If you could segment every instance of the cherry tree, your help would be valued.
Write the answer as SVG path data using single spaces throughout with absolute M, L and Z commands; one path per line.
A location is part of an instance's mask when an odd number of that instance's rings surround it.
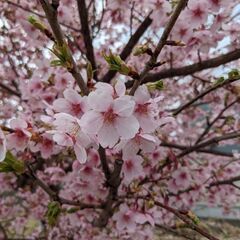
M 240 29 L 240 6 L 238 0 L 143 0 L 139 1 L 127 0 L 100 1 L 88 0 L 40 0 L 36 1 L 16 0 L 0 1 L 0 32 L 0 176 L 1 185 L 0 196 L 0 230 L 2 239 L 153 239 L 155 230 L 161 228 L 176 231 L 179 226 L 189 228 L 210 240 L 219 239 L 205 228 L 193 211 L 194 207 L 201 201 L 210 206 L 221 206 L 225 215 L 233 211 L 232 207 L 240 200 L 238 184 L 240 180 L 239 129 L 239 71 L 240 45 L 238 33 Z

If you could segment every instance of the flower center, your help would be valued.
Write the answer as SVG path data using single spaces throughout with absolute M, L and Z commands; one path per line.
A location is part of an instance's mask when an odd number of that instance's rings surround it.
M 72 104 L 71 107 L 72 112 L 77 116 L 78 115 L 82 112 L 82 110 L 80 104 Z
M 146 103 L 148 104 L 138 104 L 135 111 L 140 114 L 142 114 L 147 115 L 148 111 L 148 105 L 150 104 Z
M 108 111 L 104 113 L 104 121 L 106 122 L 113 123 L 117 115 L 117 113 L 116 115 L 113 111 L 113 109 L 109 109 Z

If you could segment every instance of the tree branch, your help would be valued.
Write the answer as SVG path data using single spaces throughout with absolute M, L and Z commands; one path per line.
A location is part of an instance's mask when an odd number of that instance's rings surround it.
M 97 80 L 97 68 L 95 59 L 93 46 L 92 43 L 93 43 L 92 40 L 89 27 L 88 20 L 88 11 L 86 5 L 85 0 L 77 0 L 79 16 L 81 24 L 81 30 L 83 37 L 86 49 L 86 54 L 87 58 L 90 62 L 94 71 L 94 79 Z
M 117 198 L 118 191 L 119 185 L 120 187 L 121 180 L 120 176 L 123 163 L 123 160 L 116 159 L 114 163 L 114 169 L 112 173 L 111 172 L 111 176 L 107 182 L 107 183 L 109 187 L 109 191 L 106 202 L 104 205 L 104 208 L 99 217 L 100 218 L 95 219 L 93 225 L 101 228 L 106 226 L 110 217 L 113 215 L 114 209 L 113 205 Z
M 60 1 L 53 1 L 54 5 L 49 3 L 49 1 L 47 0 L 39 0 L 45 13 L 52 30 L 58 45 L 61 46 L 62 46 L 66 43 L 64 39 L 64 35 L 63 34 L 60 26 L 58 22 L 57 16 L 57 12 L 58 2 Z M 75 79 L 82 92 L 84 95 L 88 95 L 89 92 L 87 87 L 82 76 L 79 71 L 74 59 L 73 58 L 72 53 L 71 55 L 71 59 L 72 67 L 69 71 Z M 70 54 L 71 52 L 68 46 L 67 47 Z
M 174 214 L 177 217 L 187 224 L 188 227 L 197 232 L 203 236 L 210 240 L 219 240 L 219 239 L 213 236 L 209 233 L 207 232 L 202 228 L 196 224 L 184 214 L 180 213 L 180 211 L 176 209 L 169 207 L 169 206 L 162 203 L 158 201 L 154 201 L 155 205 L 165 209 L 170 212 Z
M 45 16 L 37 12 L 27 8 L 15 2 L 12 2 L 8 0 L 6 0 L 4 1 L 10 5 L 14 6 L 23 10 L 23 11 L 31 13 L 41 18 L 46 18 Z M 75 32 L 80 31 L 76 28 L 74 28 L 74 27 L 67 24 L 63 23 L 60 22 L 60 26 L 61 25 L 72 30 L 77 31 Z
M 18 92 L 10 88 L 4 84 L 0 82 L 0 88 L 1 88 L 6 92 L 12 95 L 14 95 L 20 98 L 21 96 L 22 95 Z
M 150 13 L 145 19 L 139 26 L 137 30 L 135 32 L 131 37 L 126 45 L 122 51 L 120 55 L 120 56 L 122 60 L 126 60 L 127 58 L 131 53 L 134 47 L 138 42 L 139 40 L 151 24 L 152 23 L 152 19 L 150 17 Z M 109 70 L 103 77 L 101 80 L 103 82 L 108 82 L 108 83 L 113 79 L 117 72 L 115 71 Z
M 222 109 L 219 113 L 207 126 L 202 133 L 198 138 L 196 142 L 194 143 L 198 144 L 208 133 L 214 124 L 218 121 L 225 111 L 231 107 L 240 100 L 239 99 L 238 97 L 237 99 L 233 101 Z
M 208 149 L 200 148 L 195 150 L 196 152 L 200 152 L 210 154 L 221 156 L 228 157 L 233 157 L 233 153 L 228 153 L 220 151 L 215 149 L 210 149 L 212 148 Z M 166 142 L 162 142 L 160 145 L 160 146 L 165 147 L 173 148 L 181 150 L 185 150 L 189 148 L 189 147 L 185 145 L 181 145 L 173 143 Z
M 135 79 L 132 89 L 130 91 L 130 95 L 134 95 L 135 92 L 138 87 L 149 71 L 154 68 L 155 63 L 156 64 L 158 56 L 163 48 L 171 31 L 175 24 L 181 12 L 187 4 L 188 0 L 179 0 L 179 1 L 173 13 L 170 18 L 169 22 L 168 22 L 160 39 L 155 50 L 154 51 L 149 61 L 147 62 L 145 67 L 143 71 L 140 75 L 140 77 L 139 79 Z
M 40 180 L 34 172 L 30 165 L 27 165 L 28 170 L 29 170 L 28 174 L 30 178 L 34 180 L 37 185 L 41 188 L 42 188 L 43 191 L 47 193 L 52 200 L 57 201 L 61 204 L 65 204 L 69 205 L 78 206 L 79 208 L 79 210 L 87 208 L 101 208 L 101 206 L 91 204 L 87 204 L 77 201 L 70 200 L 60 197 L 57 192 L 54 191 L 41 180 Z
M 237 138 L 240 138 L 240 133 L 238 132 L 231 132 L 233 133 L 229 133 L 222 136 L 212 138 L 205 141 L 199 144 L 197 144 L 193 146 L 188 148 L 178 155 L 177 158 L 180 158 L 190 153 L 209 146 L 212 144 L 216 144 L 221 141 Z
M 183 110 L 187 108 L 191 105 L 198 100 L 202 98 L 206 95 L 217 89 L 225 86 L 236 81 L 240 80 L 240 76 L 236 76 L 226 80 L 221 83 L 217 84 L 215 84 L 212 86 L 208 88 L 204 91 L 198 95 L 194 98 L 189 101 L 181 106 L 175 111 L 174 111 L 173 115 L 175 115 L 175 116 L 182 112 Z
M 211 68 L 214 68 L 219 66 L 236 60 L 240 58 L 240 49 L 236 49 L 226 54 L 213 58 L 203 61 L 186 66 L 178 68 L 173 68 L 165 70 L 155 73 L 149 74 L 143 79 L 143 83 L 152 82 L 159 81 L 157 80 L 168 78 L 179 76 L 184 76 L 188 75 L 204 70 Z

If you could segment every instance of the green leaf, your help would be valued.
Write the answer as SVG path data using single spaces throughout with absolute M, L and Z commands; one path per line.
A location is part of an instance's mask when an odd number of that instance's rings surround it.
M 48 204 L 48 207 L 46 215 L 48 222 L 49 225 L 51 226 L 55 226 L 57 222 L 61 212 L 61 207 L 60 203 L 56 201 L 53 201 Z
M 23 161 L 19 160 L 9 151 L 7 151 L 6 156 L 3 162 L 0 163 L 0 172 L 16 172 L 14 173 L 20 174 L 24 173 L 25 169 L 25 165 Z

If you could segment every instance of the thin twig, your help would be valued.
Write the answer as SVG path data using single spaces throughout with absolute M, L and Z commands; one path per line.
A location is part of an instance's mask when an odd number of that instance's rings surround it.
M 62 45 L 66 44 L 61 28 L 58 22 L 57 15 L 57 10 L 59 2 L 60 1 L 54 1 L 51 5 L 48 0 L 39 0 L 43 9 L 45 13 L 52 30 L 57 43 L 60 46 L 64 46 Z M 84 95 L 88 95 L 89 91 L 85 82 L 80 72 L 72 55 L 71 53 L 71 59 L 72 67 L 69 71 L 75 79 L 79 87 Z M 69 54 L 71 51 L 67 45 L 68 50 Z
M 156 64 L 158 56 L 163 48 L 167 40 L 169 35 L 177 20 L 181 12 L 187 4 L 188 0 L 180 0 L 177 5 L 173 13 L 170 18 L 169 22 L 168 22 L 160 39 L 149 61 L 147 62 L 145 67 L 141 74 L 139 79 L 135 79 L 133 86 L 130 92 L 130 95 L 134 95 L 135 92 L 138 87 L 149 71 L 153 69 L 155 64 Z
M 225 86 L 236 81 L 240 80 L 240 76 L 236 76 L 236 77 L 231 78 L 224 81 L 223 82 L 218 84 L 214 84 L 214 85 L 208 88 L 204 91 L 198 95 L 194 98 L 189 101 L 181 106 L 175 111 L 174 111 L 173 115 L 175 115 L 175 116 L 182 112 L 182 111 L 192 105 L 193 103 L 202 98 L 208 94 L 216 90 L 217 89 Z
M 126 45 L 122 51 L 120 55 L 120 56 L 122 60 L 126 60 L 127 58 L 131 53 L 134 47 L 138 42 L 139 40 L 143 35 L 151 24 L 152 23 L 152 19 L 150 17 L 151 12 L 139 26 L 137 30 L 135 32 L 131 37 Z M 104 77 L 100 80 L 103 82 L 110 82 L 116 74 L 118 72 L 110 70 L 103 76 Z
M 238 97 L 237 99 L 233 101 L 222 109 L 219 113 L 211 122 L 207 124 L 207 126 L 202 133 L 198 138 L 196 142 L 194 143 L 197 144 L 205 137 L 203 136 L 206 136 L 214 124 L 218 121 L 225 111 L 231 107 L 240 100 L 239 99 Z

